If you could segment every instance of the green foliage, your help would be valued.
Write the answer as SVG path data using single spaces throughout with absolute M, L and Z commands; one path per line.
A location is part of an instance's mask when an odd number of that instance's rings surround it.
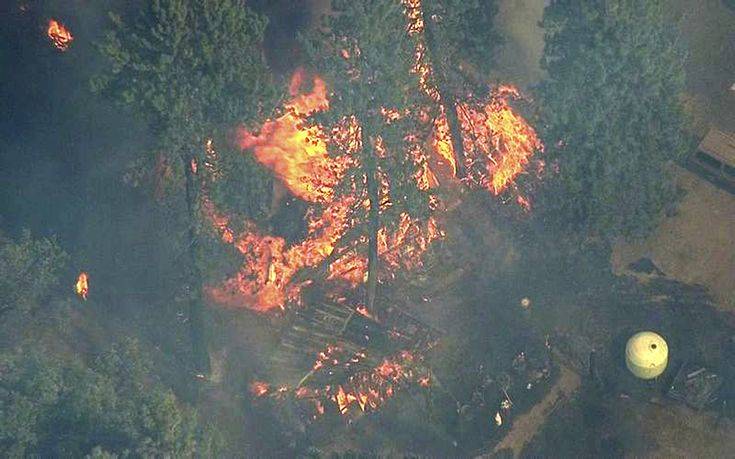
M 111 15 L 113 26 L 98 47 L 108 63 L 106 71 L 94 78 L 92 84 L 94 91 L 109 95 L 132 109 L 140 116 L 150 121 L 158 139 L 157 151 L 166 152 L 178 181 L 183 177 L 183 165 L 189 157 L 198 158 L 201 164 L 207 138 L 225 138 L 230 130 L 241 124 L 248 124 L 269 114 L 276 103 L 276 89 L 263 54 L 262 45 L 267 19 L 246 7 L 243 0 L 155 0 L 144 3 L 138 17 L 128 21 L 116 15 Z M 269 198 L 270 178 L 262 168 L 248 166 L 237 171 L 245 183 L 232 199 L 248 202 L 258 210 Z
M 219 160 L 216 165 L 219 178 L 210 185 L 211 191 L 210 195 L 217 208 L 229 215 L 238 215 L 257 221 L 263 221 L 270 209 L 270 200 L 272 192 L 272 177 L 255 159 L 253 155 L 231 150 L 219 150 Z M 256 175 L 251 172 L 255 170 L 259 171 L 261 175 Z M 243 189 L 250 190 L 247 194 L 242 192 Z
M 682 129 L 682 112 L 678 102 L 684 83 L 683 52 L 676 34 L 676 25 L 666 16 L 666 2 L 659 0 L 642 2 L 631 0 L 556 0 L 546 9 L 543 22 L 546 43 L 542 64 L 549 75 L 540 87 L 544 134 L 548 158 L 559 167 L 559 174 L 551 180 L 551 188 L 546 195 L 547 205 L 564 226 L 571 227 L 583 235 L 609 239 L 619 236 L 639 236 L 650 230 L 674 195 L 674 185 L 666 170 L 666 163 L 681 156 L 687 145 Z
M 25 314 L 34 310 L 40 306 L 42 301 L 58 283 L 58 277 L 68 258 L 66 254 L 60 247 L 54 238 L 33 239 L 29 231 L 24 231 L 19 240 L 15 241 L 0 236 L 0 315 L 10 311 L 14 311 Z
M 198 129 L 248 120 L 258 114 L 258 101 L 268 100 L 273 91 L 261 48 L 261 44 L 267 20 L 251 11 L 240 0 L 208 0 L 195 2 L 184 0 L 155 0 L 146 3 L 136 22 L 127 25 L 119 16 L 111 15 L 114 27 L 99 46 L 110 65 L 109 71 L 93 80 L 93 87 L 99 91 L 108 91 L 146 116 L 151 116 L 160 128 Z M 208 130 L 199 134 L 208 135 Z
M 314 118 L 326 126 L 335 126 L 353 115 L 360 127 L 354 139 L 361 147 L 354 153 L 358 163 L 345 175 L 344 191 L 351 192 L 353 186 L 367 197 L 367 185 L 364 179 L 376 171 L 384 176 L 390 184 L 392 207 L 381 209 L 380 222 L 385 225 L 398 221 L 397 214 L 405 211 L 418 218 L 428 214 L 426 194 L 417 188 L 414 177 L 419 166 L 408 152 L 411 146 L 406 136 L 410 133 L 419 138 L 426 125 L 417 120 L 418 107 L 427 101 L 418 88 L 418 80 L 412 69 L 416 39 L 406 33 L 407 22 L 400 2 L 389 0 L 374 0 L 357 2 L 336 0 L 331 4 L 334 14 L 326 18 L 324 31 L 305 39 L 305 48 L 319 74 L 324 76 L 331 91 L 330 109 Z M 408 110 L 413 114 L 387 124 L 380 108 Z M 331 142 L 330 153 L 339 156 L 346 154 L 346 149 Z M 382 142 L 386 153 L 383 157 L 375 149 L 376 142 Z M 340 54 L 343 49 L 350 53 L 347 59 Z
M 432 34 L 431 53 L 435 71 L 440 71 L 449 86 L 456 89 L 463 87 L 466 79 L 463 74 L 462 64 L 470 64 L 484 79 L 489 75 L 496 57 L 495 53 L 502 41 L 494 26 L 494 20 L 498 10 L 497 0 L 422 0 L 422 7 Z
M 129 340 L 114 346 L 99 356 L 91 366 L 87 367 L 78 361 L 64 362 L 37 351 L 0 354 L 0 453 L 4 456 L 80 457 L 157 456 L 189 457 L 197 453 L 204 455 L 212 454 L 212 436 L 198 425 L 196 411 L 178 402 L 172 392 L 151 381 L 149 367 L 135 341 Z

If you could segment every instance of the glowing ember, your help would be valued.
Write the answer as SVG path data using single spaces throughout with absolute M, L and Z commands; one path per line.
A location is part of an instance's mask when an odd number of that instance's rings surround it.
M 369 408 L 375 410 L 389 398 L 395 395 L 397 389 L 404 385 L 418 383 L 415 373 L 410 367 L 415 359 L 414 355 L 407 351 L 403 351 L 397 357 L 386 359 L 378 366 L 369 371 L 360 372 L 350 377 L 347 383 L 338 386 L 338 390 L 332 397 L 332 401 L 336 404 L 339 411 L 343 415 L 348 413 L 352 405 L 356 405 L 361 411 L 365 411 Z
M 269 384 L 258 381 L 251 383 L 250 392 L 253 397 L 269 397 L 281 399 L 291 395 L 297 399 L 309 401 L 314 408 L 313 419 L 325 413 L 325 405 L 332 404 L 341 415 L 349 415 L 355 407 L 361 411 L 376 410 L 403 387 L 414 384 L 424 388 L 430 386 L 430 373 L 417 372 L 414 368 L 422 359 L 407 351 L 403 351 L 392 357 L 384 359 L 381 364 L 371 368 L 365 368 L 354 373 L 341 384 L 335 386 L 329 385 L 319 388 L 301 386 L 293 390 L 283 385 L 274 391 Z M 346 370 L 351 366 L 361 362 L 367 357 L 361 350 L 347 359 L 348 354 L 339 346 L 330 345 L 317 356 L 313 371 L 332 371 L 339 366 Z
M 521 195 L 516 196 L 516 201 L 524 210 L 529 211 L 531 210 L 531 203 L 529 199 Z
M 75 291 L 78 296 L 84 300 L 87 300 L 88 295 L 89 291 L 89 275 L 85 272 L 81 272 L 78 276 L 77 280 L 75 284 Z
M 60 23 L 54 19 L 50 19 L 48 25 L 47 34 L 53 45 L 62 52 L 67 50 L 74 38 L 70 31 Z
M 270 390 L 270 386 L 266 383 L 261 381 L 252 381 L 249 387 L 250 393 L 255 397 L 261 397 L 267 395 Z
M 366 306 L 362 304 L 359 304 L 356 308 L 356 312 L 364 316 L 369 318 L 373 318 L 373 317 L 369 312 Z

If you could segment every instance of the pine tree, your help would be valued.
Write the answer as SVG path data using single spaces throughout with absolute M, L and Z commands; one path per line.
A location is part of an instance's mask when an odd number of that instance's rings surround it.
M 106 70 L 92 81 L 94 90 L 111 95 L 150 123 L 158 142 L 157 149 L 165 153 L 176 171 L 175 178 L 185 183 L 185 196 L 188 213 L 188 248 L 190 259 L 190 319 L 194 344 L 195 364 L 197 373 L 207 373 L 209 364 L 203 333 L 202 279 L 197 260 L 199 183 L 198 166 L 203 163 L 206 139 L 224 137 L 227 130 L 238 124 L 250 122 L 261 115 L 263 102 L 273 101 L 275 91 L 262 51 L 262 42 L 267 20 L 247 8 L 242 0 L 153 0 L 145 5 L 137 18 L 127 21 L 112 14 L 113 27 L 98 47 L 108 63 Z M 266 172 L 252 164 L 240 171 L 249 187 L 245 191 L 253 201 L 264 202 L 269 199 L 267 191 L 270 179 Z
M 355 194 L 362 199 L 367 198 L 369 204 L 366 215 L 356 215 L 361 227 L 360 235 L 368 235 L 367 308 L 372 311 L 375 301 L 379 268 L 378 249 L 378 233 L 381 226 L 389 227 L 399 221 L 400 214 L 405 212 L 419 219 L 428 215 L 428 201 L 425 193 L 416 186 L 415 176 L 419 173 L 421 166 L 409 153 L 411 146 L 408 134 L 420 132 L 421 124 L 415 118 L 420 103 L 425 101 L 418 88 L 418 77 L 412 72 L 416 40 L 406 32 L 407 21 L 402 4 L 394 0 L 368 0 L 359 2 L 334 0 L 332 4 L 333 15 L 327 17 L 322 31 L 305 39 L 305 48 L 318 72 L 325 77 L 331 91 L 330 108 L 316 119 L 327 128 L 328 133 L 333 126 L 343 126 L 353 120 L 359 128 L 354 131 L 355 136 L 347 142 L 330 142 L 330 154 L 336 157 L 348 155 L 354 160 L 341 186 L 341 193 Z M 389 205 L 382 205 L 382 183 L 387 183 L 390 190 Z M 402 115 L 389 121 L 386 115 L 386 109 Z
M 457 108 L 457 101 L 467 93 L 477 89 L 477 84 L 483 85 L 492 68 L 496 49 L 502 40 L 495 30 L 493 22 L 497 11 L 496 0 L 422 0 L 414 3 L 420 10 L 427 55 L 433 71 L 433 83 L 437 90 L 438 101 L 444 109 L 447 117 L 458 176 L 462 178 L 466 175 L 461 128 Z
M 605 239 L 643 234 L 654 226 L 664 208 L 674 195 L 674 186 L 666 170 L 666 164 L 680 157 L 687 145 L 682 129 L 682 117 L 679 100 L 684 85 L 683 52 L 676 33 L 676 27 L 667 15 L 666 2 L 659 0 L 642 2 L 631 0 L 555 0 L 546 8 L 543 21 L 546 44 L 542 64 L 548 75 L 540 89 L 544 135 L 550 161 L 558 165 L 559 171 L 546 195 L 547 206 L 564 225 L 573 227 L 584 235 Z

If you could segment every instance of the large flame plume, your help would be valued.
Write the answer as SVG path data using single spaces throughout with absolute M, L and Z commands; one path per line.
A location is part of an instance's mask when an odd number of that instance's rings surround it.
M 470 185 L 477 185 L 487 189 L 496 196 L 505 191 L 528 166 L 535 152 L 543 150 L 543 146 L 534 129 L 510 106 L 510 102 L 523 98 L 519 90 L 511 85 L 502 85 L 490 93 L 486 102 L 474 101 L 457 103 L 457 109 L 462 131 L 462 140 L 465 157 L 465 164 L 469 174 L 468 180 Z M 434 151 L 453 165 L 455 172 L 453 147 L 446 118 L 442 110 L 442 115 L 436 119 L 433 143 Z
M 311 92 L 299 93 L 304 75 L 298 71 L 291 80 L 292 99 L 286 105 L 286 113 L 278 118 L 266 121 L 258 135 L 242 128 L 239 132 L 239 147 L 252 152 L 260 163 L 269 168 L 291 193 L 305 201 L 320 205 L 310 208 L 307 214 L 308 236 L 302 241 L 289 246 L 284 238 L 262 233 L 253 222 L 245 222 L 245 230 L 236 237 L 227 216 L 217 213 L 211 202 L 204 200 L 203 209 L 225 242 L 234 245 L 244 258 L 243 266 L 237 274 L 220 285 L 206 288 L 210 296 L 216 302 L 234 307 L 244 307 L 263 312 L 274 309 L 282 309 L 289 301 L 298 302 L 300 290 L 308 281 L 291 282 L 298 273 L 307 268 L 317 267 L 329 257 L 341 241 L 344 235 L 356 222 L 355 211 L 365 201 L 354 195 L 335 196 L 334 189 L 350 165 L 349 157 L 331 157 L 327 151 L 327 142 L 334 137 L 350 138 L 355 136 L 343 132 L 327 137 L 318 126 L 304 127 L 304 117 L 316 111 L 329 109 L 326 88 L 322 79 L 315 77 Z M 535 151 L 543 148 L 534 130 L 510 105 L 510 101 L 521 96 L 518 90 L 510 86 L 502 86 L 490 94 L 487 103 L 469 102 L 458 105 L 462 127 L 463 142 L 470 183 L 485 187 L 496 196 L 508 188 L 529 163 Z M 421 255 L 432 241 L 444 235 L 433 217 L 423 224 L 402 213 L 396 230 L 389 232 L 383 227 L 379 233 L 379 254 L 383 260 L 389 277 L 400 267 L 411 268 L 421 265 Z M 363 282 L 367 271 L 367 259 L 358 254 L 357 245 L 366 241 L 359 239 L 345 246 L 329 267 L 330 278 L 343 280 L 355 285 Z M 445 117 L 440 115 L 435 121 L 435 129 L 431 142 L 433 155 L 451 166 L 454 173 L 452 145 Z M 424 174 L 417 177 L 417 185 L 424 189 L 437 185 L 434 173 L 424 161 Z M 531 206 L 527 198 L 520 196 L 516 200 L 525 207 Z M 344 131 L 355 130 L 353 123 L 345 123 Z M 213 153 L 211 142 L 206 145 L 208 154 Z M 390 205 L 388 197 L 383 204 Z
M 259 162 L 269 168 L 291 193 L 305 201 L 316 204 L 307 213 L 308 236 L 302 241 L 288 247 L 284 238 L 263 234 L 253 222 L 245 222 L 245 231 L 234 237 L 228 217 L 218 213 L 211 202 L 205 198 L 203 210 L 224 241 L 233 244 L 244 257 L 243 265 L 236 275 L 217 286 L 211 286 L 205 289 L 215 302 L 233 307 L 245 307 L 261 312 L 284 307 L 289 301 L 298 303 L 300 290 L 308 281 L 292 281 L 302 269 L 317 267 L 330 256 L 349 229 L 355 226 L 357 210 L 365 201 L 356 195 L 335 196 L 334 190 L 351 164 L 350 156 L 334 158 L 328 154 L 327 141 L 349 142 L 359 128 L 353 120 L 348 120 L 328 137 L 319 126 L 304 127 L 304 116 L 328 108 L 326 85 L 320 77 L 314 77 L 311 92 L 300 93 L 304 77 L 301 70 L 294 74 L 290 87 L 292 98 L 286 105 L 285 115 L 266 121 L 258 135 L 241 128 L 238 136 L 240 148 L 251 150 Z M 400 267 L 415 267 L 421 264 L 420 255 L 433 240 L 443 235 L 433 218 L 422 224 L 403 213 L 395 230 L 381 229 L 379 233 L 379 254 L 385 262 L 385 275 L 390 276 Z M 359 254 L 357 245 L 365 243 L 364 237 L 344 244 L 342 251 L 329 266 L 329 278 L 355 285 L 364 282 L 367 271 L 367 258 Z M 346 145 L 344 150 L 350 152 L 356 145 Z M 382 205 L 391 205 L 387 197 Z
M 308 125 L 306 118 L 315 113 L 329 109 L 328 89 L 324 80 L 316 75 L 311 81 L 311 90 L 304 90 L 305 72 L 297 71 L 292 78 L 289 99 L 280 116 L 265 121 L 257 132 L 242 128 L 238 132 L 238 146 L 270 170 L 292 195 L 310 204 L 306 215 L 307 235 L 303 240 L 290 244 L 282 237 L 266 234 L 253 222 L 244 222 L 242 231 L 234 231 L 230 218 L 217 210 L 204 189 L 202 209 L 223 241 L 234 246 L 243 257 L 243 264 L 236 274 L 220 284 L 206 287 L 209 297 L 217 303 L 264 312 L 283 309 L 289 304 L 300 304 L 300 290 L 312 281 L 301 272 L 328 263 L 328 279 L 354 287 L 366 281 L 367 259 L 362 254 L 368 238 L 351 236 L 350 230 L 356 227 L 367 204 L 362 193 L 337 193 L 337 187 L 353 164 L 350 153 L 359 150 L 360 127 L 354 118 L 348 117 L 330 133 L 318 125 Z M 457 109 L 467 175 L 462 181 L 465 186 L 485 189 L 495 197 L 508 192 L 522 208 L 530 209 L 530 199 L 518 193 L 515 181 L 528 167 L 537 151 L 544 149 L 535 131 L 511 105 L 523 95 L 512 85 L 500 85 L 483 98 L 468 96 L 455 100 L 455 107 L 443 107 L 423 37 L 424 26 L 420 0 L 404 0 L 408 34 L 418 34 L 413 71 L 418 77 L 419 87 L 429 101 L 418 115 L 431 132 L 430 139 L 409 134 L 406 152 L 421 167 L 415 178 L 420 190 L 433 190 L 440 185 L 439 176 L 456 177 L 458 169 L 447 119 L 447 108 Z M 310 375 L 342 373 L 351 375 L 340 383 L 310 386 L 300 384 L 293 388 L 256 381 L 249 386 L 253 397 L 291 397 L 312 403 L 315 418 L 329 409 L 344 415 L 376 409 L 402 387 L 413 384 L 426 387 L 432 383 L 432 375 L 421 365 L 422 355 L 405 350 L 380 360 L 369 359 L 366 350 L 348 352 L 339 345 L 330 345 L 316 356 Z M 398 270 L 420 267 L 422 255 L 432 242 L 444 235 L 434 215 L 421 223 L 403 212 L 391 231 L 382 227 L 377 235 L 382 279 L 391 278 Z M 381 182 L 381 210 L 390 206 L 390 188 L 386 179 Z M 380 108 L 387 124 L 408 114 L 399 110 Z M 207 164 L 216 164 L 216 153 L 210 140 L 206 146 Z M 358 304 L 355 312 L 374 321 L 376 313 Z M 429 195 L 431 210 L 441 211 L 437 196 Z M 337 146 L 343 156 L 330 155 L 329 146 Z M 348 59 L 350 51 L 342 50 L 342 55 Z M 379 137 L 375 148 L 380 152 Z

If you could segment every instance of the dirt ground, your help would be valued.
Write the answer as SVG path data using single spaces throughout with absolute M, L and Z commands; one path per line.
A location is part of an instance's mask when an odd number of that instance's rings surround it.
M 644 456 L 654 458 L 719 457 L 731 457 L 735 448 L 735 425 L 727 419 L 718 420 L 715 416 L 698 412 L 681 405 L 670 406 L 650 403 L 637 407 L 635 403 L 617 403 L 616 418 L 630 421 L 632 429 L 637 429 L 642 438 L 652 449 Z
M 503 450 L 510 450 L 514 457 L 518 456 L 529 441 L 533 438 L 540 428 L 553 413 L 556 407 L 574 394 L 582 383 L 579 375 L 565 365 L 560 365 L 560 374 L 558 379 L 547 395 L 528 412 L 521 415 L 515 420 L 510 431 L 505 436 L 494 448 L 493 453 L 497 453 Z
M 722 309 L 735 312 L 735 230 L 731 224 L 735 214 L 735 197 L 691 172 L 677 167 L 675 171 L 679 185 L 688 192 L 680 204 L 676 215 L 665 218 L 651 236 L 641 242 L 617 244 L 614 249 L 611 261 L 616 272 L 623 272 L 628 264 L 642 257 L 648 257 L 668 276 L 687 283 L 702 284 L 709 289 Z

